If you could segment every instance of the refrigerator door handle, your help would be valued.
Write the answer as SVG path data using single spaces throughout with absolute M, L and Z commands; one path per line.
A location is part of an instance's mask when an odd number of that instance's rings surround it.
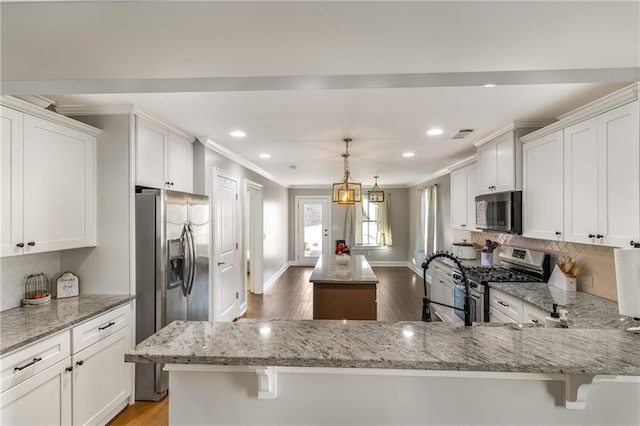
M 188 290 L 188 294 L 191 294 L 197 270 L 197 252 L 196 248 L 195 239 L 193 235 L 193 230 L 190 223 L 188 225 L 188 232 L 190 241 L 191 251 L 191 259 L 190 266 L 191 270 Z
M 190 235 L 187 222 L 185 223 L 182 230 L 181 237 L 184 253 L 184 262 L 185 264 L 183 270 L 182 290 L 185 297 L 188 295 L 189 289 L 189 283 L 191 279 L 191 272 L 193 259 L 191 257 L 191 250 Z

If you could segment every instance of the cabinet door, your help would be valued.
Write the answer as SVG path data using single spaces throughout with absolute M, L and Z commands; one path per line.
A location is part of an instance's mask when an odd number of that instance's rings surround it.
M 526 144 L 523 149 L 523 235 L 527 237 L 538 238 L 550 240 L 557 239 L 562 239 L 563 225 L 564 189 L 563 185 L 564 175 L 564 158 L 563 131 L 561 130 L 552 134 Z
M 23 229 L 23 113 L 4 107 L 0 107 L 1 130 L 0 163 L 0 257 L 22 254 L 25 250 L 18 245 L 24 245 Z
M 135 173 L 136 177 L 135 181 L 137 185 L 146 186 L 156 188 L 168 188 L 167 182 L 164 171 L 168 133 L 166 129 L 156 124 L 136 116 L 136 139 L 135 144 L 136 150 L 135 155 L 136 171 Z
M 124 354 L 129 345 L 129 326 L 73 355 L 72 359 L 74 368 L 73 373 L 73 424 L 78 425 L 104 423 L 109 420 L 106 416 L 110 415 L 120 404 L 128 398 L 131 392 L 130 365 L 124 362 Z
M 588 235 L 597 235 L 598 223 L 598 135 L 598 118 L 592 118 L 569 127 L 564 130 L 564 182 L 565 216 L 564 225 L 565 241 L 584 243 L 592 243 L 596 241 Z
M 512 191 L 515 190 L 515 141 L 513 132 L 508 132 L 498 138 L 495 142 L 495 152 L 496 158 L 495 163 L 496 175 L 494 192 Z
M 466 175 L 466 181 L 467 201 L 466 205 L 467 211 L 467 218 L 465 223 L 466 225 L 465 229 L 473 231 L 476 230 L 475 222 L 476 224 L 475 198 L 477 194 L 478 181 L 478 177 L 477 168 L 474 166 L 468 169 Z
M 532 323 L 538 325 L 545 325 L 545 318 L 547 314 L 525 303 L 523 306 L 523 323 L 526 324 Z
M 170 182 L 170 188 L 174 190 L 186 192 L 192 192 L 193 186 L 193 148 L 191 142 L 169 132 L 167 151 L 166 166 L 167 173 L 166 176 L 166 181 Z
M 451 173 L 450 177 L 451 183 L 451 225 L 453 229 L 465 229 L 470 228 L 472 224 L 467 222 L 468 218 L 467 207 L 467 179 L 466 170 L 464 169 Z
M 96 169 L 95 137 L 37 117 L 24 114 L 24 229 L 25 253 L 31 253 L 90 246 L 96 245 Z
M 1 407 L 0 412 L 0 424 L 7 425 L 71 425 L 71 372 L 65 370 L 71 365 L 68 358 L 52 366 L 29 379 L 15 386 L 0 394 Z
M 494 143 L 488 143 L 478 149 L 477 153 L 478 157 L 478 177 L 479 183 L 478 194 L 484 194 L 493 192 L 493 188 L 496 184 L 496 147 Z
M 598 117 L 599 143 L 599 215 L 598 234 L 603 235 L 599 242 L 606 245 L 627 247 L 631 240 L 640 241 L 640 155 L 638 101 L 617 108 Z

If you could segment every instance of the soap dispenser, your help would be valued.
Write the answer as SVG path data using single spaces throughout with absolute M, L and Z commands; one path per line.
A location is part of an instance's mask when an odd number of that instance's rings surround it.
M 553 305 L 553 309 L 549 316 L 545 318 L 545 328 L 556 328 L 560 327 L 560 314 L 557 309 L 558 305 L 554 303 Z

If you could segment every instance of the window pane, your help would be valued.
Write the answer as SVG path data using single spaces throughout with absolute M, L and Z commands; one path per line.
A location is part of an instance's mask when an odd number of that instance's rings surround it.
M 304 233 L 303 237 L 304 245 L 304 257 L 319 257 L 322 253 L 322 204 L 304 204 Z

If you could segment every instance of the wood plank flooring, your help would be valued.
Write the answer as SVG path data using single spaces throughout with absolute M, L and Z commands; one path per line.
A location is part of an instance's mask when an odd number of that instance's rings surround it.
M 268 291 L 261 295 L 248 293 L 248 309 L 242 318 L 267 319 L 312 319 L 313 287 L 309 280 L 313 267 L 292 266 L 285 271 Z M 407 267 L 372 267 L 379 280 L 377 291 L 378 309 L 377 315 L 379 321 L 421 321 L 421 316 L 423 289 L 422 279 Z M 168 425 L 168 396 L 158 402 L 138 402 L 128 407 L 109 423 L 109 426 L 119 426 L 130 425 L 137 426 L 154 425 L 163 426 Z M 438 319 L 434 314 L 434 321 Z

